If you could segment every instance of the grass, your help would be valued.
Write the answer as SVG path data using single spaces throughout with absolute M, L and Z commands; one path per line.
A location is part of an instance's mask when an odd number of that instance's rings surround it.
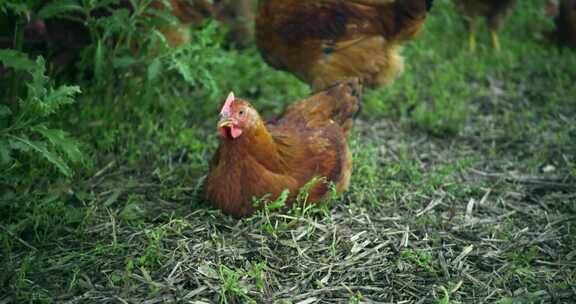
M 265 67 L 255 50 L 223 51 L 231 59 L 214 80 L 219 93 L 206 86 L 194 91 L 188 86 L 169 83 L 182 78 L 158 79 L 149 97 L 139 93 L 144 81 L 135 76 L 108 95 L 85 84 L 80 101 L 61 116 L 61 125 L 83 140 L 93 163 L 72 181 L 48 178 L 22 192 L 2 193 L 0 303 L 188 302 L 199 303 L 270 303 L 369 303 L 373 301 L 443 303 L 495 302 L 502 303 L 550 302 L 570 303 L 576 295 L 576 238 L 574 233 L 576 214 L 576 52 L 559 51 L 548 45 L 537 32 L 551 25 L 541 14 L 539 1 L 522 1 L 502 34 L 502 52 L 491 52 L 487 33 L 480 34 L 478 54 L 466 52 L 466 35 L 449 1 L 438 2 L 422 36 L 405 46 L 407 70 L 391 87 L 368 93 L 351 141 L 355 163 L 351 189 L 325 206 L 284 211 L 264 210 L 250 218 L 238 220 L 220 214 L 198 196 L 198 189 L 218 141 L 215 126 L 217 105 L 229 89 L 254 102 L 266 115 L 279 111 L 286 103 L 308 94 L 308 89 L 292 77 Z

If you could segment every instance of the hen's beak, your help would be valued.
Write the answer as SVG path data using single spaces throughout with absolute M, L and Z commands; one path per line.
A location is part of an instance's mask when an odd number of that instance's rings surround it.
M 234 125 L 234 121 L 231 119 L 222 118 L 218 123 L 218 127 L 220 128 L 229 127 L 233 127 Z
M 222 138 L 231 139 L 235 139 L 241 135 L 242 134 L 242 130 L 238 127 L 238 121 L 233 118 L 228 117 L 227 115 L 223 115 L 220 119 L 218 123 L 218 127 L 220 131 Z

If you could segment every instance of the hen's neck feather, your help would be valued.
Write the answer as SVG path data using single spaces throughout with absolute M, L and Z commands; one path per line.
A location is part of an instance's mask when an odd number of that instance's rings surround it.
M 255 161 L 262 165 L 269 170 L 276 173 L 283 172 L 285 168 L 284 161 L 279 153 L 277 144 L 262 120 L 258 119 L 254 126 L 244 131 L 242 135 L 235 140 L 225 139 L 222 144 L 219 157 L 226 165 L 239 166 L 251 161 Z

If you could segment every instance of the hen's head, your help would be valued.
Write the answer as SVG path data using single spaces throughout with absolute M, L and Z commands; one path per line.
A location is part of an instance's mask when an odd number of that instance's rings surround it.
M 243 100 L 234 98 L 235 97 L 232 91 L 228 96 L 221 110 L 218 125 L 222 139 L 234 140 L 241 136 L 243 132 L 255 125 L 259 116 L 255 109 L 247 102 Z

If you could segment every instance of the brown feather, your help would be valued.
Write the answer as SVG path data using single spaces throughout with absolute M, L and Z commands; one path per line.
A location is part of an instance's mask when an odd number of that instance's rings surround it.
M 159 1 L 155 1 L 151 3 L 151 7 L 160 10 L 167 10 L 171 14 L 178 19 L 179 23 L 176 25 L 172 25 L 164 24 L 159 26 L 158 29 L 164 36 L 167 42 L 170 47 L 177 47 L 189 43 L 191 38 L 191 27 L 200 25 L 200 24 L 213 15 L 213 9 L 211 4 L 206 0 L 193 0 L 189 1 L 177 0 L 170 0 L 170 7 L 167 8 L 166 5 Z
M 227 41 L 234 43 L 236 47 L 244 48 L 249 46 L 254 41 L 254 26 L 253 26 L 256 7 L 256 0 L 214 0 L 214 4 L 216 9 L 216 18 L 225 24 L 230 29 Z

